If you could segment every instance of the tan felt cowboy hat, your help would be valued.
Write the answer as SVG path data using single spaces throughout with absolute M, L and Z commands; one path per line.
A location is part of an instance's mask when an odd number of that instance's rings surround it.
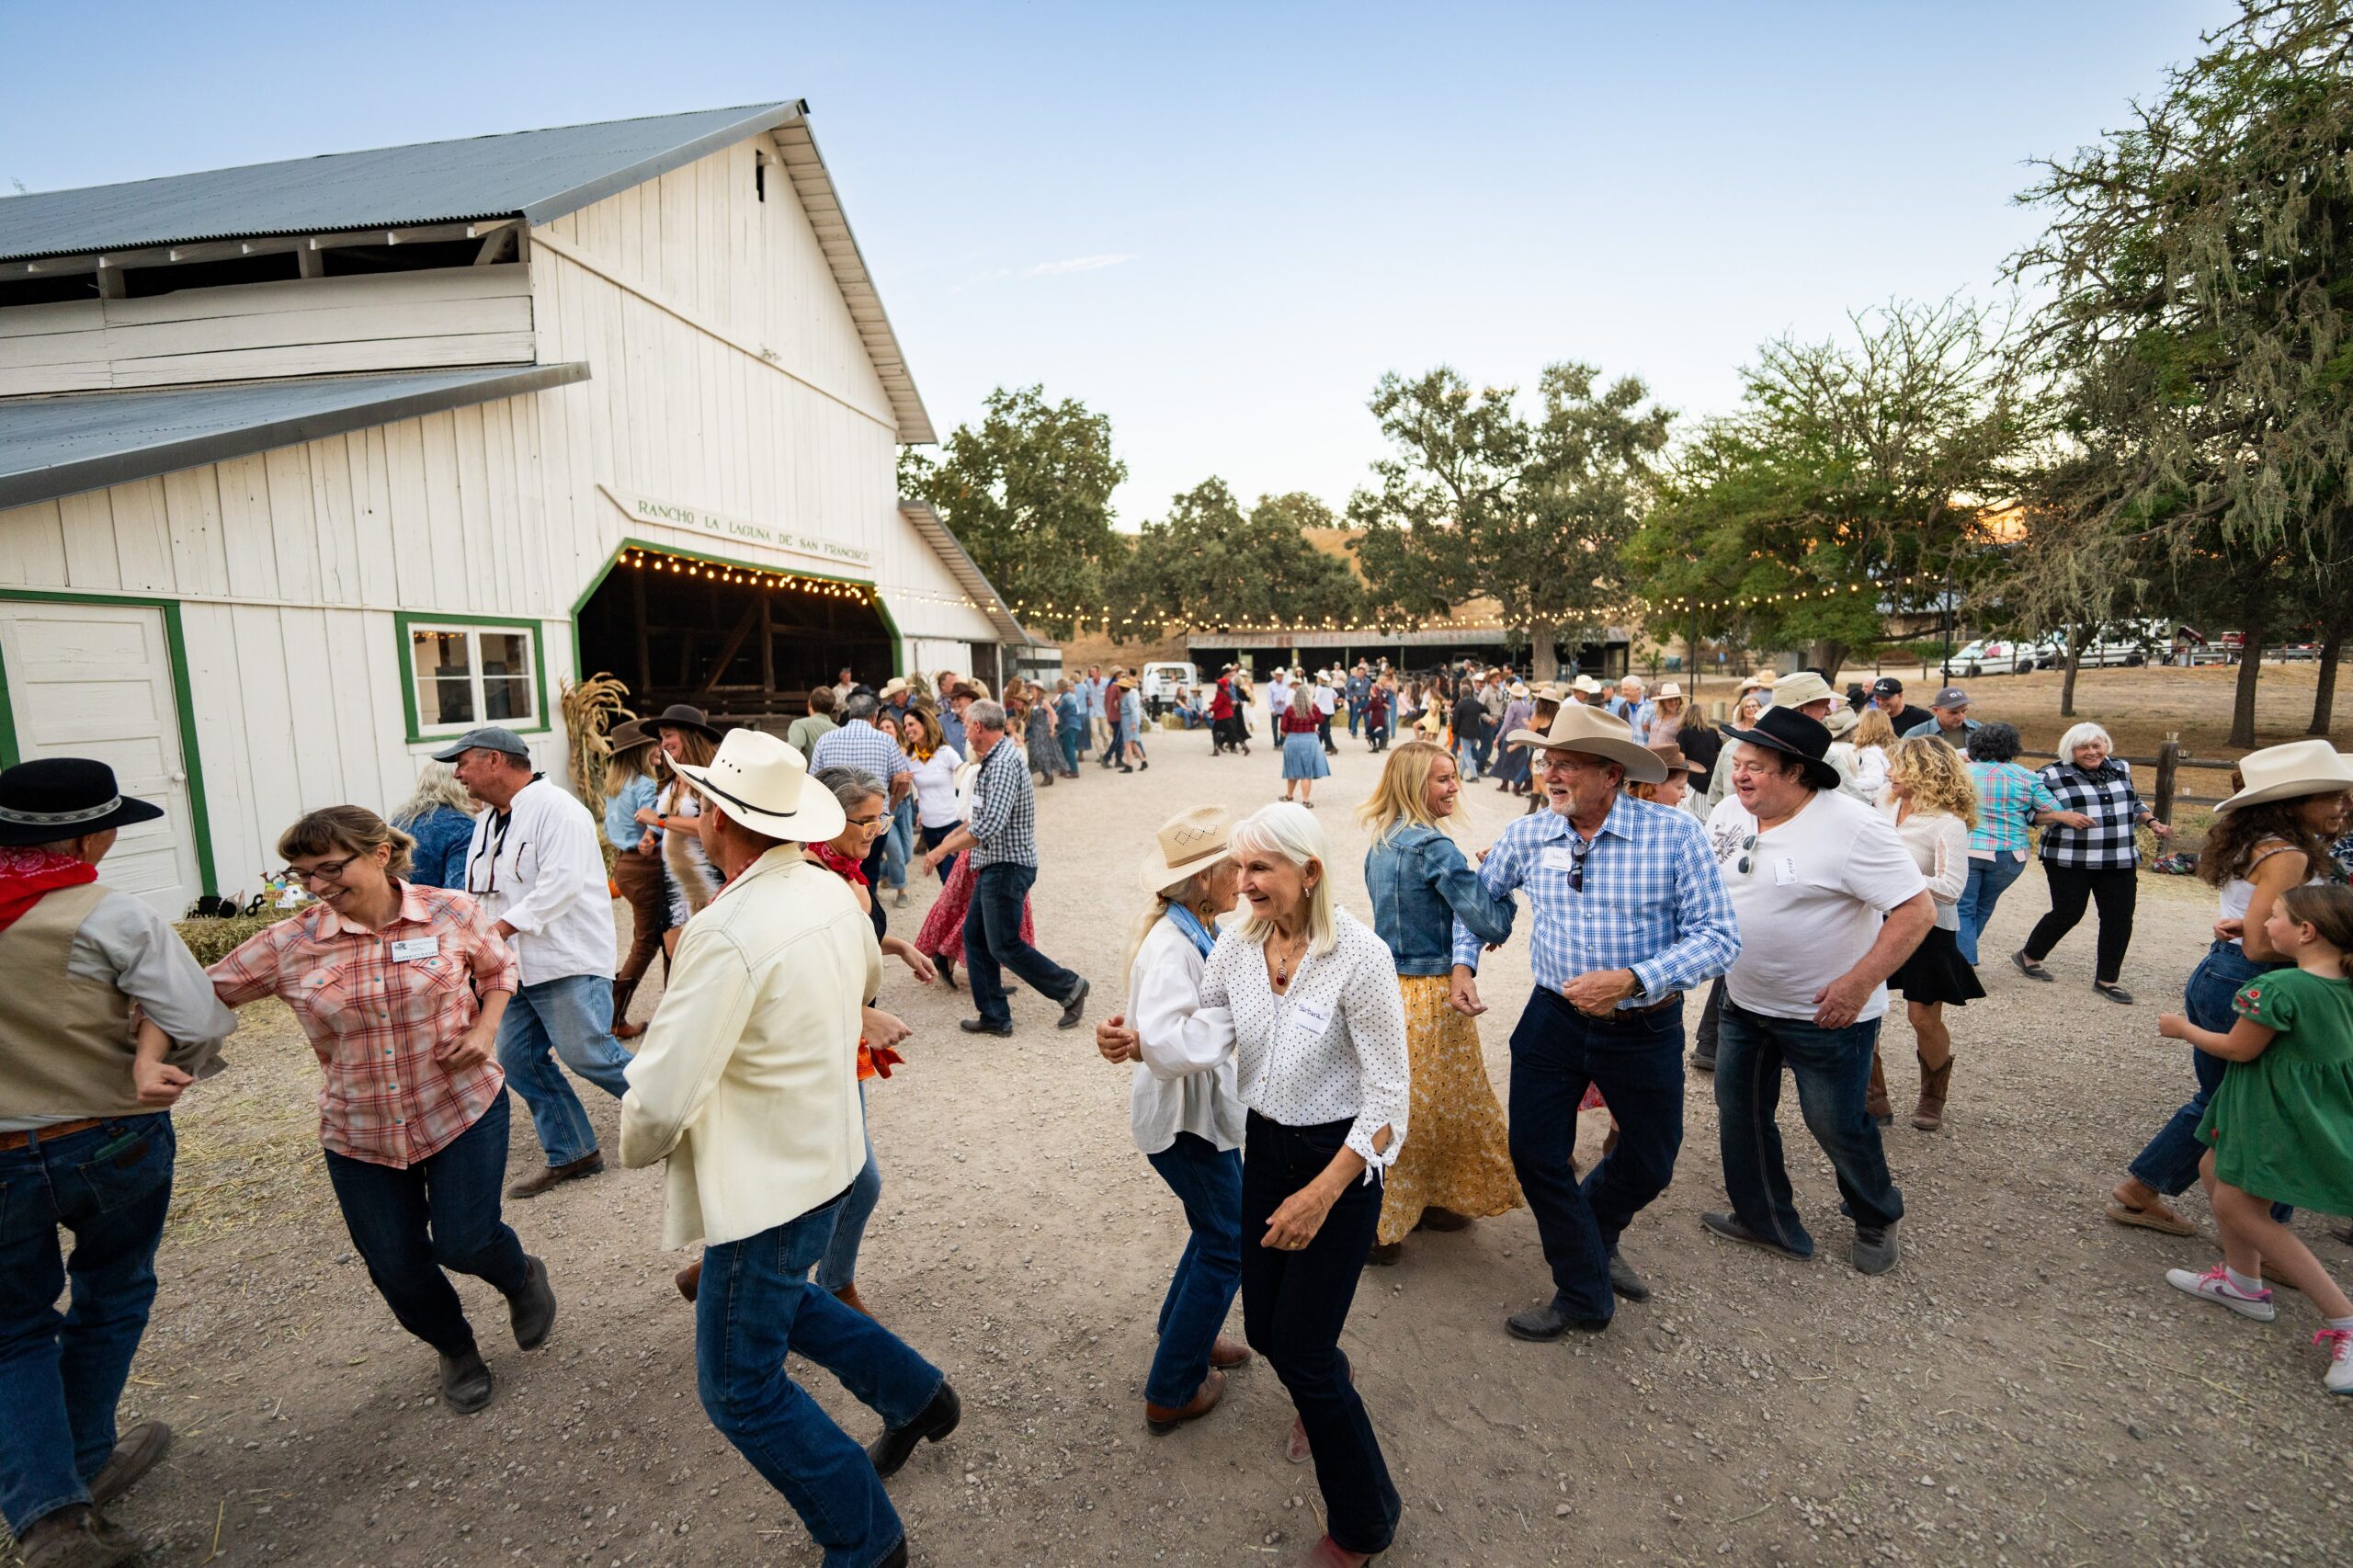
M 1220 806 L 1193 807 L 1168 819 L 1159 829 L 1154 845 L 1146 850 L 1138 879 L 1144 892 L 1157 892 L 1173 888 L 1215 863 L 1228 849 L 1233 819 L 1231 812 Z
M 885 684 L 878 694 L 878 699 L 884 701 L 909 689 L 909 683 L 904 676 L 893 676 Z
M 1776 680 L 1773 676 L 1763 674 L 1752 674 L 1742 680 L 1735 688 L 1735 699 L 1753 689 L 1770 691 L 1775 687 Z
M 1811 670 L 1802 670 L 1773 682 L 1771 687 L 1773 706 L 1797 708 L 1828 699 L 1837 706 L 1844 706 L 1843 698 L 1818 674 Z
M 2306 740 L 2266 748 L 2247 754 L 2237 766 L 2246 786 L 2214 808 L 2216 814 L 2267 802 L 2353 790 L 2353 766 L 2325 740 Z
M 1545 750 L 1563 750 L 1597 756 L 1622 767 L 1629 780 L 1656 784 L 1665 780 L 1668 768 L 1658 754 L 1632 741 L 1629 724 L 1604 710 L 1580 704 L 1568 704 L 1559 709 L 1549 731 L 1515 730 L 1505 737 L 1506 744 L 1523 744 Z
M 812 781 L 801 753 L 779 737 L 747 728 L 729 732 L 708 767 L 674 763 L 675 769 L 692 782 L 710 803 L 731 819 L 757 833 L 799 843 L 823 843 L 841 834 L 847 823 L 845 811 L 832 791 Z
M 1600 694 L 1607 689 L 1597 680 L 1588 675 L 1580 673 L 1574 677 L 1572 687 L 1576 693 L 1588 696 Z
M 1662 702 L 1669 700 L 1682 700 L 1686 696 L 1678 683 L 1670 681 L 1663 683 L 1654 694 L 1654 700 Z

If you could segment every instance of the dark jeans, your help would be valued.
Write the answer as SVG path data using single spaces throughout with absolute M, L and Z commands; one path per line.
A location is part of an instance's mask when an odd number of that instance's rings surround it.
M 1607 1262 L 1626 1225 L 1669 1186 L 1683 1134 L 1683 1031 L 1678 1010 L 1620 1014 L 1606 1022 L 1588 1017 L 1553 991 L 1534 992 L 1511 1039 L 1509 1144 L 1513 1165 L 1535 1218 L 1561 1310 L 1574 1318 L 1608 1320 L 1615 1311 Z M 1598 1085 L 1620 1131 L 1618 1144 L 1579 1183 L 1573 1169 L 1578 1106 L 1588 1086 Z
M 1179 1131 L 1168 1149 L 1146 1157 L 1183 1204 L 1190 1232 L 1157 1318 L 1158 1345 L 1145 1386 L 1146 1402 L 1172 1409 L 1188 1403 L 1208 1375 L 1211 1348 L 1232 1305 L 1240 1281 L 1241 1152 L 1219 1149 L 1196 1134 Z
M 1720 975 L 1711 983 L 1695 1035 L 1694 1055 L 1700 1062 L 1712 1064 L 1717 1057 L 1722 1009 L 1725 1000 L 1725 982 Z
M 845 1194 L 790 1221 L 740 1240 L 707 1247 L 696 1306 L 696 1351 L 700 1401 L 713 1425 L 788 1501 L 824 1551 L 826 1568 L 872 1568 L 902 1540 L 904 1529 L 867 1455 L 788 1373 L 787 1357 L 794 1352 L 826 1369 L 892 1429 L 913 1423 L 939 1391 L 945 1376 L 889 1330 L 811 1284 L 805 1277 L 827 1248 Z
M 2052 905 L 2031 932 L 2023 949 L 2029 960 L 2040 962 L 2084 916 L 2087 902 L 2096 901 L 2098 914 L 2095 979 L 2101 983 L 2114 983 L 2120 976 L 2121 964 L 2131 940 L 2137 893 L 2137 871 L 2131 867 L 2084 870 L 2046 862 L 2042 865 L 2050 886 Z
M 7 1428 L 0 1448 L 0 1511 L 19 1539 L 35 1521 L 63 1507 L 88 1502 L 87 1484 L 115 1449 L 117 1404 L 156 1293 L 153 1262 L 171 1194 L 176 1139 L 168 1114 L 129 1117 L 0 1154 L 0 1412 Z M 74 1236 L 70 1258 L 59 1247 L 60 1226 Z M 70 1306 L 60 1314 L 56 1299 L 70 1283 Z
M 1073 775 L 1076 773 L 1081 754 L 1082 730 L 1076 725 L 1067 725 L 1061 730 L 1058 736 L 1063 773 Z
M 926 852 L 937 847 L 955 831 L 958 824 L 951 824 L 946 826 L 936 828 L 918 824 L 918 833 L 923 847 Z M 958 858 L 956 854 L 952 853 L 942 858 L 936 869 L 938 877 L 944 885 L 952 873 Z
M 1292 1253 L 1259 1245 L 1275 1209 L 1324 1171 L 1344 1144 L 1349 1121 L 1290 1128 L 1251 1113 L 1247 1119 L 1240 1219 L 1242 1290 L 1246 1339 L 1269 1362 L 1289 1392 L 1310 1443 L 1330 1536 L 1345 1550 L 1366 1553 L 1382 1552 L 1393 1536 L 1402 1506 L 1338 1340 L 1377 1229 L 1383 1188 L 1378 1180 L 1354 1182 L 1332 1208 L 1307 1247 Z
M 1902 1218 L 1903 1201 L 1888 1170 L 1879 1130 L 1865 1105 L 1880 1024 L 1878 1018 L 1831 1030 L 1808 1021 L 1750 1013 L 1727 996 L 1721 1013 L 1715 1088 L 1726 1189 L 1734 1213 L 1745 1227 L 1802 1256 L 1811 1256 L 1814 1244 L 1797 1215 L 1775 1114 L 1779 1101 L 1784 1064 L 1795 1079 L 1803 1121 L 1833 1164 L 1845 1210 L 1861 1227 L 1883 1228 Z
M 1058 965 L 1020 937 L 1021 907 L 1038 874 L 1035 867 L 999 862 L 978 869 L 963 927 L 964 956 L 970 989 L 981 1019 L 994 1025 L 1010 1025 L 1011 1016 L 1001 971 L 1006 968 L 1041 994 L 1058 1003 L 1065 1003 L 1080 983 L 1076 974 Z
M 324 1150 L 326 1169 L 352 1240 L 377 1288 L 404 1329 L 444 1354 L 460 1355 L 475 1346 L 474 1335 L 445 1269 L 475 1276 L 510 1298 L 524 1289 L 529 1269 L 519 1239 L 501 1216 L 501 1195 L 508 1153 L 510 1114 L 506 1096 L 501 1094 L 472 1125 L 442 1150 L 402 1170 Z
M 1108 742 L 1098 765 L 1105 767 L 1112 767 L 1123 765 L 1126 737 L 1120 723 L 1116 722 L 1109 722 L 1108 725 Z
M 2205 1146 L 2195 1134 L 2229 1063 L 2191 1047 L 2189 1053 L 2197 1089 L 2131 1163 L 2130 1175 L 2166 1197 L 2177 1196 L 2196 1181 Z M 2216 939 L 2191 974 L 2185 988 L 2184 1010 L 2190 1023 L 2203 1029 L 2227 1033 L 2234 1024 L 2234 999 L 2238 990 L 2252 979 L 2281 966 L 2250 960 L 2238 944 Z

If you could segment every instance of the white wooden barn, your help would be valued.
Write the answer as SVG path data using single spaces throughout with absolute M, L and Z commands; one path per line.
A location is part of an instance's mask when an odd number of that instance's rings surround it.
M 995 671 L 1000 644 L 1026 650 L 1029 638 L 933 512 L 896 495 L 897 449 L 936 437 L 798 101 L 391 148 L 0 200 L 0 763 L 50 755 L 97 755 L 169 814 L 117 849 L 108 879 L 176 913 L 200 892 L 254 891 L 281 828 L 306 808 L 349 801 L 385 810 L 409 793 L 420 757 L 476 722 L 504 722 L 527 733 L 551 777 L 564 778 L 560 684 L 582 671 L 619 675 L 642 710 L 685 699 L 742 722 L 781 722 L 845 663 L 872 680 L 908 668 Z

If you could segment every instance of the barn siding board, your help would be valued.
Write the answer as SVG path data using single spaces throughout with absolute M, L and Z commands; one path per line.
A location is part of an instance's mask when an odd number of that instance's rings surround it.
M 13 585 L 63 587 L 68 584 L 64 533 L 57 501 L 50 500 L 0 513 L 0 579 Z
M 269 850 L 262 837 L 253 774 L 257 756 L 249 736 L 248 710 L 251 700 L 240 666 L 237 610 L 227 605 L 197 601 L 182 605 L 183 639 L 188 657 L 191 718 L 205 783 L 216 870 L 222 893 L 256 892 Z
M 110 498 L 121 585 L 126 592 L 171 596 L 176 585 L 161 480 L 149 479 L 114 487 Z
M 69 585 L 80 591 L 119 591 L 121 585 L 109 496 L 103 491 L 60 498 Z
M 224 596 L 230 589 L 216 468 L 209 465 L 167 474 L 163 479 L 165 515 L 171 539 L 176 588 L 183 596 Z
M 385 472 L 385 430 L 381 427 L 343 436 L 343 460 L 350 485 L 361 602 L 373 605 L 397 604 L 400 599 L 395 546 L 389 517 L 388 476 Z
M 434 604 L 436 541 L 430 521 L 423 435 L 420 421 L 408 420 L 385 427 L 386 489 L 389 504 L 388 527 L 400 542 L 393 557 L 401 608 L 422 608 Z
M 301 603 L 319 603 L 323 591 L 320 554 L 320 526 L 312 506 L 306 451 L 301 448 L 278 449 L 263 455 L 268 519 L 279 574 L 279 597 Z
M 456 424 L 453 414 L 442 413 L 420 420 L 426 475 L 425 494 L 428 530 L 434 545 L 434 569 L 426 608 L 450 612 L 472 612 L 477 604 L 469 585 L 472 581 L 459 488 Z
M 262 458 L 256 455 L 224 461 L 216 467 L 231 596 L 242 597 L 273 599 L 279 597 L 279 581 L 268 517 L 268 506 Z

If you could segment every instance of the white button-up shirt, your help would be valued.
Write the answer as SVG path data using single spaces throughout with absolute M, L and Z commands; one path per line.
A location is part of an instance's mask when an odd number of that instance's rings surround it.
M 617 934 L 597 821 L 576 799 L 546 778 L 535 778 L 515 795 L 503 823 L 496 810 L 485 808 L 477 817 L 466 860 L 466 891 L 481 902 L 494 922 L 503 920 L 512 927 L 524 986 L 575 975 L 613 976 L 617 956 Z
M 1245 1130 L 1244 1108 L 1236 1094 L 1230 1019 L 1200 1017 L 1200 990 L 1207 960 L 1172 921 L 1163 918 L 1153 926 L 1139 949 L 1130 974 L 1127 1016 L 1139 1039 L 1144 1069 L 1134 1074 L 1131 1099 L 1131 1133 L 1139 1149 L 1147 1155 L 1165 1151 L 1179 1132 L 1190 1132 L 1222 1151 L 1241 1147 Z M 1214 1060 L 1207 1069 L 1192 1064 L 1202 1057 Z

